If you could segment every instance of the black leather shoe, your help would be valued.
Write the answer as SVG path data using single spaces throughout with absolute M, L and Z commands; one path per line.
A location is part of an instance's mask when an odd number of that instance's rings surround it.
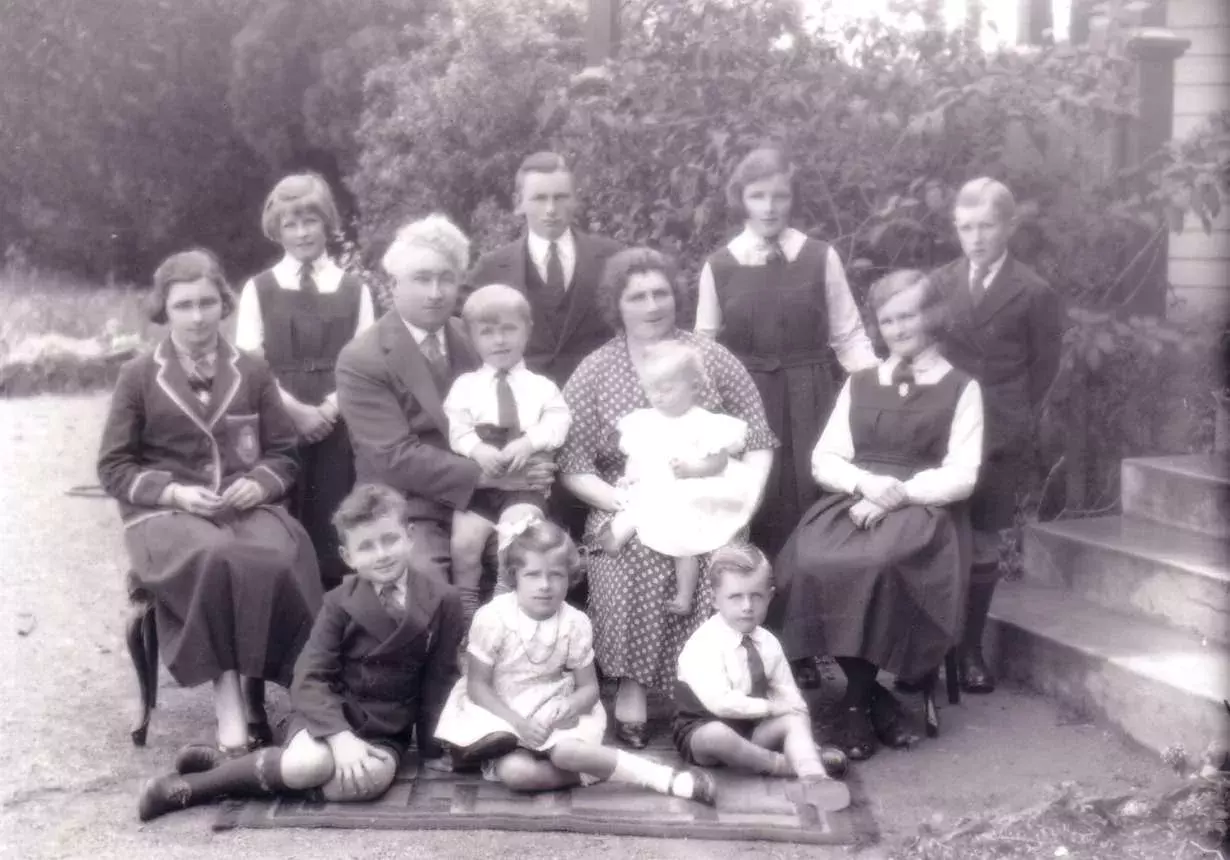
M 203 744 L 190 744 L 178 749 L 174 764 L 176 773 L 181 774 L 199 773 L 214 769 L 224 762 L 245 756 L 256 747 L 249 745 L 231 747 Z
M 959 661 L 958 670 L 962 691 L 973 694 L 988 694 L 994 692 L 997 684 L 994 677 L 984 663 L 981 653 L 973 651 L 962 654 Z
M 800 689 L 809 690 L 819 689 L 822 684 L 822 679 L 814 658 L 804 658 L 791 662 L 790 666 L 796 683 Z
M 873 692 L 869 709 L 869 720 L 875 735 L 884 746 L 896 749 L 908 748 L 913 741 L 913 736 L 902 726 L 900 705 L 890 692 L 877 685 Z
M 648 731 L 647 724 L 643 722 L 626 722 L 616 721 L 615 734 L 616 739 L 630 748 L 638 750 L 644 749 L 648 744 Z
M 468 746 L 463 748 L 459 747 L 453 749 L 453 759 L 455 766 L 465 771 L 476 769 L 485 761 L 501 757 L 510 753 L 518 747 L 518 737 L 508 732 L 494 732 L 483 737 Z
M 676 772 L 672 779 L 672 784 L 676 776 L 682 773 L 688 773 L 693 779 L 693 791 L 691 797 L 693 801 L 712 807 L 716 806 L 717 792 L 716 780 L 706 771 L 694 768 L 688 768 Z
M 834 746 L 822 745 L 819 749 L 820 761 L 827 775 L 833 779 L 842 779 L 847 774 L 849 767 L 849 758 L 842 750 Z
M 861 761 L 869 758 L 876 752 L 876 739 L 865 708 L 861 707 L 852 707 L 844 710 L 837 719 L 834 732 L 833 743 L 842 750 L 850 761 Z
M 894 681 L 894 689 L 900 692 L 908 694 L 915 694 L 922 692 L 922 684 L 917 680 L 911 679 L 907 679 L 903 677 L 897 677 Z
M 138 804 L 139 819 L 143 822 L 149 821 L 164 814 L 186 808 L 190 805 L 191 789 L 183 779 L 174 774 L 156 778 L 146 782 L 142 789 Z
M 248 731 L 251 749 L 256 749 L 274 745 L 274 734 L 266 716 L 256 721 L 249 722 L 248 727 Z

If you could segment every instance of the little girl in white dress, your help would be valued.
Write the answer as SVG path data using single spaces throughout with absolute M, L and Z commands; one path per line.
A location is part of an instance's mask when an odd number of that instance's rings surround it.
M 699 574 L 699 557 L 728 543 L 747 525 L 755 511 L 759 493 L 758 477 L 736 456 L 743 452 L 748 428 L 743 420 L 703 409 L 695 404 L 706 377 L 703 362 L 696 349 L 677 341 L 665 341 L 649 347 L 639 371 L 641 382 L 652 408 L 634 410 L 619 421 L 620 447 L 628 459 L 621 484 L 623 505 L 602 537 L 603 550 L 616 555 L 634 534 L 645 547 L 676 559 L 676 594 L 667 606 L 673 614 L 689 615 Z
M 515 590 L 498 596 L 476 612 L 469 634 L 466 673 L 456 684 L 442 712 L 434 736 L 451 748 L 454 764 L 483 762 L 484 776 L 519 791 L 541 791 L 610 779 L 639 785 L 663 793 L 714 805 L 715 787 L 712 777 L 702 770 L 676 769 L 603 744 L 608 717 L 599 699 L 590 622 L 584 613 L 564 602 L 568 589 L 580 575 L 579 552 L 564 529 L 535 516 L 513 529 L 503 553 L 503 573 Z

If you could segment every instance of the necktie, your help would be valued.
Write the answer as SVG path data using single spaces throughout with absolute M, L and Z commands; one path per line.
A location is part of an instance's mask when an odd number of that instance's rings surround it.
M 546 264 L 546 286 L 553 297 L 562 298 L 566 291 L 566 285 L 563 267 L 558 248 L 558 242 L 550 241 Z
M 903 359 L 893 368 L 890 379 L 891 383 L 897 387 L 899 395 L 903 397 L 907 395 L 911 386 L 915 384 L 915 377 L 911 359 Z
M 420 344 L 421 352 L 428 362 L 433 372 L 442 379 L 447 376 L 447 370 L 446 363 L 439 337 L 439 331 L 428 332 Z
M 750 695 L 755 698 L 766 698 L 769 690 L 768 681 L 763 661 L 755 642 L 750 636 L 745 635 L 742 640 L 741 645 L 745 649 L 749 673 L 751 680 L 751 690 Z
M 300 272 L 300 289 L 305 295 L 316 296 L 320 293 L 313 276 L 312 264 L 308 262 L 302 265 Z
M 787 260 L 780 242 L 777 239 L 767 240 L 766 261 L 769 264 L 785 264 Z
M 520 435 L 520 429 L 519 418 L 516 403 L 508 377 L 509 370 L 501 370 L 496 373 L 496 395 L 498 414 L 498 424 L 509 431 L 508 439 L 513 439 Z
M 986 291 L 987 270 L 977 266 L 971 266 L 970 290 L 972 299 L 976 303 L 981 300 Z
M 396 617 L 401 617 L 404 613 L 404 609 L 397 597 L 399 590 L 396 583 L 390 583 L 383 586 L 380 590 L 379 596 L 382 604 L 391 616 Z

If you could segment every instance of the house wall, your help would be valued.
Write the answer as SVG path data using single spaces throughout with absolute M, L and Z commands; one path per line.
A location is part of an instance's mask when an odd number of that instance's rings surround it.
M 1178 140 L 1198 128 L 1211 112 L 1230 110 L 1230 3 L 1225 0 L 1167 0 L 1166 27 L 1182 38 L 1190 40 L 1191 46 L 1175 63 L 1174 136 Z M 1214 224 L 1212 233 L 1207 235 L 1197 219 L 1188 218 L 1184 233 L 1170 236 L 1168 275 L 1179 303 L 1171 312 L 1176 316 L 1206 315 L 1211 312 L 1224 314 L 1230 306 L 1230 212 L 1223 211 Z

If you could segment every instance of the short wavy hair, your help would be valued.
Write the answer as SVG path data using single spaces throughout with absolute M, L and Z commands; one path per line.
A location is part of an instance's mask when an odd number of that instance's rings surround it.
M 465 233 L 443 214 L 435 213 L 408 223 L 400 228 L 381 260 L 382 267 L 395 278 L 405 273 L 409 252 L 415 248 L 424 248 L 434 251 L 444 257 L 459 276 L 466 272 L 470 263 L 471 243 Z
M 707 571 L 707 579 L 711 589 L 715 591 L 719 588 L 724 577 L 730 575 L 748 577 L 766 574 L 770 588 L 774 587 L 773 571 L 770 563 L 762 551 L 750 543 L 736 542 L 721 547 L 711 554 Z
M 344 497 L 331 518 L 331 523 L 340 540 L 344 542 L 348 532 L 359 526 L 374 522 L 391 514 L 404 523 L 407 519 L 408 505 L 404 495 L 387 485 L 375 483 L 364 483 L 356 486 Z
M 977 207 L 988 203 L 992 210 L 1003 222 L 1011 224 L 1016 217 L 1016 202 L 1011 190 L 1003 183 L 990 177 L 979 177 L 965 183 L 958 191 L 954 199 L 953 210 L 955 215 L 956 209 Z
M 795 166 L 785 148 L 775 146 L 764 146 L 749 152 L 736 166 L 727 182 L 725 195 L 728 208 L 742 217 L 747 217 L 743 202 L 743 195 L 747 185 L 778 175 L 784 175 L 788 179 L 792 193 L 797 199 L 798 191 Z
M 289 214 L 308 212 L 315 214 L 323 220 L 327 236 L 338 230 L 341 220 L 333 193 L 327 182 L 318 173 L 309 173 L 287 175 L 275 185 L 265 200 L 261 221 L 262 233 L 271 241 L 281 245 L 281 220 Z
M 514 188 L 516 198 L 519 202 L 527 173 L 539 173 L 548 174 L 558 172 L 564 172 L 572 176 L 575 186 L 575 176 L 566 159 L 560 154 L 550 151 L 540 151 L 527 156 L 520 165 L 515 175 Z
M 529 301 L 522 292 L 511 286 L 504 284 L 490 284 L 473 291 L 465 301 L 461 309 L 462 320 L 470 327 L 480 323 L 494 323 L 507 314 L 517 315 L 528 325 L 532 325 L 532 310 Z
M 515 590 L 518 575 L 525 565 L 527 557 L 531 554 L 563 554 L 565 566 L 568 572 L 570 586 L 578 585 L 583 575 L 579 551 L 568 532 L 556 523 L 539 517 L 534 517 L 527 521 L 519 532 L 511 537 L 500 554 L 501 579 L 509 586 Z
M 198 247 L 172 254 L 160 263 L 154 274 L 152 292 L 148 300 L 147 311 L 148 318 L 155 324 L 164 325 L 168 322 L 166 308 L 169 292 L 174 285 L 204 279 L 209 281 L 217 288 L 222 304 L 222 315 L 224 319 L 234 311 L 236 304 L 235 296 L 227 281 L 220 261 L 216 255 L 207 249 Z
M 675 340 L 666 340 L 646 346 L 640 370 L 642 380 L 660 379 L 684 372 L 688 372 L 698 387 L 703 386 L 707 379 L 707 373 L 702 355 L 699 350 L 689 344 Z
M 933 337 L 946 326 L 948 319 L 947 305 L 936 280 L 920 270 L 910 269 L 893 271 L 874 282 L 868 291 L 868 306 L 871 313 L 868 323 L 868 333 L 880 354 L 887 353 L 887 345 L 880 330 L 877 317 L 879 309 L 894 297 L 919 287 L 923 289 L 921 308 L 929 335 Z
M 654 272 L 662 274 L 670 284 L 676 307 L 676 318 L 683 308 L 686 297 L 679 282 L 677 267 L 672 259 L 667 255 L 647 247 L 633 247 L 617 252 L 609 258 L 604 266 L 596 297 L 598 307 L 603 318 L 614 331 L 623 332 L 624 326 L 619 310 L 619 304 L 631 278 L 635 275 Z

